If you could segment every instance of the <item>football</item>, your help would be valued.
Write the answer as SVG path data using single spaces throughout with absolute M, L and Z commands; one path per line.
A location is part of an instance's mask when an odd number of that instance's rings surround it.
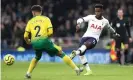
M 9 54 L 8 54 L 4 56 L 4 62 L 5 64 L 10 66 L 11 65 L 15 62 L 15 57 L 13 55 Z

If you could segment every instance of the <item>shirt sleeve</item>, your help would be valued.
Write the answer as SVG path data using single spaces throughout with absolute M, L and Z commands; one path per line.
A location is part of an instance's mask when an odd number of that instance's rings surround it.
M 81 24 L 83 22 L 87 22 L 91 19 L 91 15 L 89 15 L 78 19 L 77 22 L 77 24 Z
M 30 22 L 28 22 L 26 28 L 25 27 L 25 32 L 31 32 L 30 27 Z
M 128 21 L 126 21 L 126 26 L 125 26 L 127 30 L 128 36 L 131 37 L 130 26 Z
M 115 33 L 115 31 L 111 26 L 107 20 L 106 24 L 107 28 L 112 32 L 110 33 Z
M 52 24 L 50 19 L 48 17 L 48 20 L 47 25 L 48 23 L 47 30 L 48 36 L 51 36 L 53 33 L 53 29 Z
M 48 30 L 49 28 L 53 28 L 51 21 L 48 17 L 47 20 L 47 26 Z

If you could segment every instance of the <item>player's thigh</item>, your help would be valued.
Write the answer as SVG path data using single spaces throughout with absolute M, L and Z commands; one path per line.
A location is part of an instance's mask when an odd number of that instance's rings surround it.
M 56 45 L 56 44 L 53 43 L 49 45 L 48 46 L 45 50 L 50 56 L 61 55 L 62 53 L 62 48 L 61 47 Z
M 36 50 L 40 50 L 48 47 L 46 46 L 52 43 L 51 42 L 48 38 L 39 38 L 41 39 L 33 40 L 32 43 L 32 47 Z
M 35 58 L 38 60 L 40 60 L 42 55 L 42 50 L 35 50 L 35 54 L 36 54 Z
M 126 49 L 128 49 L 129 45 L 128 37 L 124 37 L 122 42 L 123 42 L 125 50 Z
M 117 39 L 115 40 L 116 44 L 115 47 L 117 52 L 118 51 L 121 49 L 121 43 L 122 43 L 121 39 Z
M 81 39 L 80 46 L 85 45 L 87 46 L 87 49 L 91 49 L 95 47 L 97 43 L 97 40 L 95 38 L 91 37 L 84 37 Z

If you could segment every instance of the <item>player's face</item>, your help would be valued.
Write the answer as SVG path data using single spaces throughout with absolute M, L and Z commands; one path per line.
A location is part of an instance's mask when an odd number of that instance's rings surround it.
M 122 17 L 124 15 L 123 10 L 118 10 L 117 15 L 119 16 L 117 17 Z
M 100 8 L 95 8 L 95 14 L 97 18 L 100 18 L 102 15 L 102 9 Z

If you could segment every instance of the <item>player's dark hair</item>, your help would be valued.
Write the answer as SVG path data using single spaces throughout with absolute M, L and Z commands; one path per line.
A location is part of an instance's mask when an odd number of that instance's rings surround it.
M 103 5 L 101 4 L 97 4 L 96 3 L 95 8 L 99 8 L 103 9 Z
M 33 5 L 31 8 L 32 12 L 33 11 L 41 12 L 42 11 L 42 7 L 39 5 Z

